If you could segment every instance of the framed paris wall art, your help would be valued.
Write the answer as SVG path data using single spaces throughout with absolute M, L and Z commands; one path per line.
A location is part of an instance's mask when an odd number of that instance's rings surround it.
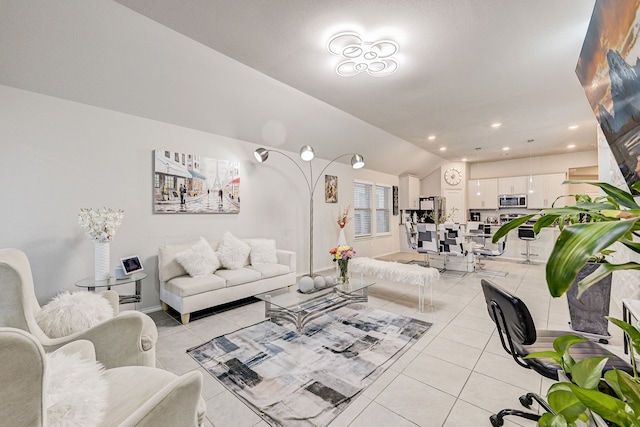
M 190 153 L 156 149 L 154 153 L 154 213 L 178 214 L 182 213 L 235 214 L 240 212 L 240 185 L 239 162 L 205 157 Z

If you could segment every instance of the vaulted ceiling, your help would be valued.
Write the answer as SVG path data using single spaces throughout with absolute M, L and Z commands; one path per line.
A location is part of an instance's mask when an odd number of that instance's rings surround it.
M 569 150 L 595 150 L 596 121 L 574 71 L 594 4 L 593 0 L 547 0 L 525 1 L 503 0 L 322 0 L 232 0 L 115 0 L 141 14 L 283 83 L 333 106 L 420 148 L 450 161 L 484 161 L 563 153 Z M 331 36 L 342 31 L 355 31 L 370 41 L 389 38 L 399 42 L 398 70 L 388 77 L 373 77 L 365 73 L 342 78 L 334 70 L 340 59 L 328 53 L 326 42 Z M 325 157 L 345 151 L 327 142 Z M 282 147 L 295 151 L 300 147 L 299 141 L 283 141 Z M 502 123 L 498 129 L 490 126 L 495 123 Z

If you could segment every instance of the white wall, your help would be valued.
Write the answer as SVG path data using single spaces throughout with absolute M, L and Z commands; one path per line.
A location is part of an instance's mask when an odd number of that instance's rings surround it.
M 441 173 L 442 168 L 437 168 L 437 169 L 425 177 L 420 181 L 420 196 L 440 196 L 442 191 L 441 188 L 442 184 Z
M 200 235 L 216 241 L 226 229 L 242 238 L 267 237 L 276 239 L 278 247 L 298 252 L 298 273 L 308 269 L 308 235 L 309 193 L 301 173 L 285 157 L 272 154 L 265 164 L 257 164 L 252 155 L 257 145 L 221 136 L 8 87 L 0 85 L 0 125 L 2 129 L 0 171 L 4 190 L 0 223 L 0 247 L 16 247 L 26 252 L 31 262 L 38 299 L 43 302 L 62 289 L 72 289 L 75 281 L 93 275 L 93 244 L 76 223 L 80 207 L 125 209 L 124 219 L 111 245 L 112 267 L 120 256 L 139 254 L 149 276 L 143 283 L 143 299 L 140 309 L 159 305 L 157 270 L 157 249 L 160 244 L 195 241 Z M 165 215 L 152 213 L 153 152 L 155 148 L 192 153 L 207 157 L 241 161 L 241 212 L 237 215 Z M 334 163 L 325 172 L 339 178 L 339 204 L 325 204 L 324 199 L 324 176 L 320 180 L 315 195 L 315 270 L 332 266 L 328 251 L 338 240 L 338 227 L 335 221 L 339 207 L 352 203 L 352 183 L 355 178 L 398 186 L 398 177 L 369 170 L 354 171 L 348 164 Z M 353 241 L 353 223 L 346 227 L 347 239 L 361 255 L 371 256 L 399 250 L 397 227 L 392 227 L 392 235 L 360 242 Z M 315 159 L 313 165 L 315 175 L 326 165 L 327 160 Z M 295 158 L 298 153 L 287 153 Z M 392 217 L 392 226 L 398 217 Z

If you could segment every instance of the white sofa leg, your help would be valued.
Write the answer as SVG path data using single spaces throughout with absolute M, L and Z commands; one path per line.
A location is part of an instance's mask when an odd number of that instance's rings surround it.
M 181 320 L 183 325 L 187 325 L 189 323 L 190 317 L 190 313 L 183 313 L 185 314 L 181 314 Z

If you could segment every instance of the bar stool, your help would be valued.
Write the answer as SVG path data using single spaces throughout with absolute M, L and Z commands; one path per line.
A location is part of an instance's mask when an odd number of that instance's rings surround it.
M 532 264 L 531 257 L 534 256 L 538 256 L 538 254 L 531 253 L 530 245 L 531 241 L 535 240 L 538 238 L 534 231 L 533 226 L 529 225 L 523 225 L 518 228 L 518 238 L 525 241 L 526 247 L 526 252 L 520 254 L 526 256 L 525 262 L 524 260 L 523 263 L 528 264 Z

